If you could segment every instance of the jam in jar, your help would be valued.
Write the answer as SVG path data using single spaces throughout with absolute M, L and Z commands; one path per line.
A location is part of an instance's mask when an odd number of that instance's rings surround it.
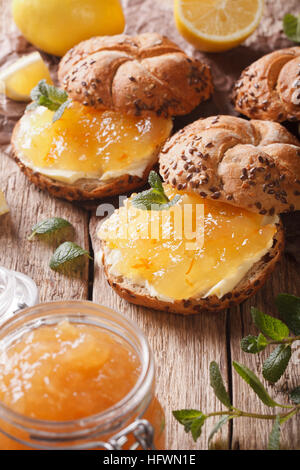
M 95 449 L 164 448 L 164 414 L 154 394 L 154 367 L 153 358 L 146 339 L 137 326 L 112 310 L 87 301 L 48 302 L 23 310 L 2 326 L 0 336 L 0 449 Z

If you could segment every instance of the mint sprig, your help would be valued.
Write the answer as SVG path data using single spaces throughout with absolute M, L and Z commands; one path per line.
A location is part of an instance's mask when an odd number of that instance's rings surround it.
M 291 14 L 286 14 L 283 19 L 283 29 L 285 34 L 290 40 L 295 42 L 300 43 L 300 13 L 297 17 Z
M 178 422 L 184 426 L 185 432 L 191 432 L 194 442 L 200 437 L 203 425 L 210 417 L 220 416 L 220 419 L 210 433 L 208 440 L 208 444 L 210 444 L 215 434 L 221 429 L 223 425 L 235 418 L 245 417 L 255 419 L 272 420 L 274 423 L 269 439 L 269 448 L 280 449 L 280 425 L 285 422 L 300 411 L 300 387 L 298 387 L 291 393 L 290 397 L 295 405 L 286 405 L 278 403 L 272 399 L 259 379 L 256 374 L 244 365 L 233 361 L 233 366 L 236 371 L 250 386 L 264 404 L 272 408 L 276 407 L 289 410 L 281 413 L 267 414 L 248 412 L 232 406 L 230 400 L 227 402 L 226 411 L 221 411 L 208 413 L 204 413 L 200 410 L 189 409 L 173 410 L 173 415 Z M 218 371 L 217 375 L 219 375 L 219 367 L 214 361 L 210 365 L 210 370 L 214 369 Z M 210 382 L 215 394 L 217 389 L 214 383 Z M 220 398 L 218 393 L 216 397 Z M 217 382 L 220 383 L 219 377 Z M 221 378 L 222 384 L 224 380 Z
M 167 210 L 171 207 L 175 205 L 180 199 L 180 195 L 176 195 L 171 201 L 166 195 L 163 187 L 162 182 L 159 176 L 155 171 L 151 171 L 149 175 L 148 181 L 151 189 L 142 192 L 133 197 L 131 202 L 133 206 L 139 209 L 144 210 Z
M 52 85 L 47 84 L 46 80 L 42 79 L 32 90 L 30 94 L 32 101 L 27 107 L 28 110 L 34 109 L 39 106 L 44 106 L 50 110 L 55 112 L 53 116 L 53 122 L 54 122 L 61 118 L 61 117 L 71 102 L 66 91 L 58 88 Z
M 197 410 L 188 409 L 184 410 L 173 411 L 173 415 L 177 420 L 179 422 L 184 426 L 185 432 L 191 432 L 193 438 L 195 442 L 200 437 L 203 425 L 206 419 L 206 417 L 202 412 Z
M 277 415 L 273 426 L 269 437 L 268 450 L 280 450 L 280 431 L 281 431 L 280 427 L 281 423 L 280 422 L 280 417 L 281 416 Z
M 256 327 L 262 332 L 257 336 L 249 335 L 241 340 L 241 349 L 245 352 L 255 354 L 260 352 L 269 346 L 275 345 L 277 346 L 271 353 L 268 358 L 264 361 L 262 371 L 263 377 L 271 383 L 275 383 L 281 378 L 287 367 L 292 354 L 291 346 L 295 341 L 300 340 L 300 298 L 287 294 L 279 294 L 275 301 L 281 317 L 284 321 L 263 313 L 258 308 L 251 307 L 251 314 Z M 290 328 L 294 334 L 299 336 L 294 336 L 290 335 Z
M 204 424 L 209 418 L 219 416 L 220 418 L 211 431 L 208 440 L 209 447 L 214 436 L 226 423 L 236 418 L 246 417 L 258 420 L 273 420 L 273 426 L 269 437 L 268 450 L 280 450 L 280 438 L 282 425 L 294 416 L 300 413 L 300 385 L 290 392 L 289 397 L 292 405 L 281 404 L 275 401 L 269 394 L 261 381 L 255 373 L 246 366 L 235 361 L 232 362 L 233 368 L 239 375 L 252 389 L 264 405 L 273 409 L 278 406 L 283 412 L 261 413 L 255 413 L 239 409 L 232 405 L 230 395 L 226 389 L 218 364 L 214 360 L 210 365 L 210 384 L 216 396 L 226 408 L 226 411 L 221 411 L 206 413 L 200 410 L 194 410 L 184 409 L 173 411 L 174 418 L 184 426 L 185 431 L 191 433 L 194 441 L 200 436 Z M 251 313 L 256 326 L 264 332 L 257 337 L 250 335 L 244 338 L 241 342 L 242 349 L 249 353 L 257 353 L 270 344 L 278 345 L 265 362 L 263 372 L 266 379 L 274 382 L 281 376 L 286 368 L 290 358 L 291 348 L 291 343 L 300 338 L 290 336 L 289 327 L 280 320 L 265 314 L 253 308 Z M 276 303 L 279 308 L 281 316 L 292 319 L 291 323 L 295 331 L 298 331 L 300 319 L 300 301 L 298 297 L 281 294 L 276 298 Z
M 210 363 L 210 384 L 213 389 L 216 396 L 219 399 L 221 403 L 225 405 L 226 407 L 231 408 L 231 401 L 228 393 L 226 390 L 218 364 L 214 361 Z
M 279 312 L 280 317 L 295 335 L 300 335 L 300 298 L 296 296 L 287 294 L 279 294 L 275 300 L 275 304 Z

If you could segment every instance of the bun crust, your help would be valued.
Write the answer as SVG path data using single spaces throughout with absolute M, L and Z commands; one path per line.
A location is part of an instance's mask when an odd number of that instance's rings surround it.
M 240 78 L 236 83 L 234 88 L 233 99 L 234 104 L 237 111 L 251 118 L 282 122 L 286 120 L 296 121 L 300 121 L 300 47 L 294 47 L 276 51 L 266 55 L 261 58 L 244 70 Z
M 180 190 L 187 190 L 194 191 L 204 197 L 215 199 L 265 215 L 272 215 L 300 209 L 300 142 L 280 124 L 266 121 L 249 121 L 231 116 L 216 116 L 193 122 L 168 139 L 160 153 L 160 172 L 166 182 Z
M 17 130 L 19 124 L 17 122 L 11 139 L 12 149 L 11 154 L 20 168 L 30 181 L 42 190 L 47 190 L 52 196 L 65 199 L 69 201 L 80 201 L 95 200 L 110 196 L 116 195 L 128 192 L 145 185 L 147 181 L 149 172 L 157 162 L 157 156 L 159 148 L 154 152 L 152 159 L 149 159 L 149 164 L 145 169 L 142 177 L 134 175 L 125 174 L 104 182 L 97 179 L 81 179 L 72 184 L 58 181 L 33 170 L 27 166 L 21 161 L 19 153 L 14 141 L 14 136 Z
M 175 313 L 187 315 L 205 312 L 217 312 L 231 307 L 242 302 L 256 293 L 257 290 L 261 288 L 279 261 L 284 248 L 284 232 L 281 224 L 277 224 L 278 230 L 274 237 L 273 245 L 269 252 L 256 263 L 253 266 L 235 288 L 220 299 L 215 295 L 204 298 L 192 298 L 170 302 L 162 301 L 150 295 L 148 291 L 145 287 L 135 284 L 127 278 L 114 276 L 109 271 L 109 267 L 106 262 L 104 251 L 102 253 L 102 261 L 107 279 L 110 286 L 116 291 L 119 296 L 132 303 L 154 309 Z M 102 241 L 102 248 L 106 244 Z
M 66 53 L 60 64 L 58 73 L 60 82 L 73 100 L 100 109 L 107 108 L 132 113 L 138 115 L 145 111 L 154 111 L 160 115 L 180 115 L 189 113 L 204 100 L 209 98 L 213 89 L 210 68 L 203 63 L 187 56 L 178 46 L 165 37 L 155 33 L 146 33 L 135 36 L 123 35 L 95 37 L 79 44 Z

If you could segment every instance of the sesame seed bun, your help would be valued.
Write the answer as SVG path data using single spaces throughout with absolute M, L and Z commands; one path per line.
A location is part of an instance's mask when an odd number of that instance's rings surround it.
M 300 47 L 292 47 L 273 52 L 264 56 L 245 69 L 240 78 L 236 83 L 234 88 L 233 99 L 234 104 L 237 111 L 251 118 L 282 122 L 287 120 L 296 121 L 300 121 Z
M 214 116 L 194 122 L 178 132 L 167 141 L 161 151 L 159 159 L 161 174 L 164 180 L 179 190 L 193 191 L 204 197 L 221 201 L 264 215 L 273 215 L 300 209 L 300 142 L 282 126 L 277 123 L 266 121 L 246 120 L 231 116 Z
M 58 75 L 60 82 L 71 98 L 86 105 L 101 109 L 107 108 L 137 115 L 150 110 L 160 115 L 171 116 L 187 114 L 203 101 L 209 98 L 213 89 L 211 75 L 209 66 L 193 58 L 189 57 L 175 44 L 165 37 L 155 33 L 147 33 L 134 36 L 123 35 L 95 37 L 81 43 L 73 48 L 65 55 L 60 63 Z
M 128 278 L 121 276 L 116 276 L 110 272 L 110 266 L 108 262 L 110 250 L 107 248 L 106 243 L 102 241 L 102 250 L 99 262 L 103 265 L 108 284 L 114 289 L 119 296 L 132 303 L 150 308 L 156 310 L 160 310 L 172 313 L 188 315 L 207 312 L 218 312 L 238 304 L 255 294 L 264 284 L 279 262 L 284 249 L 284 231 L 281 223 L 276 224 L 277 230 L 273 239 L 273 245 L 270 249 L 260 260 L 255 263 L 235 287 L 221 298 L 215 295 L 211 295 L 207 297 L 196 296 L 188 299 L 176 300 L 173 302 L 162 300 L 152 295 L 146 285 L 136 284 Z
M 20 121 L 16 125 L 14 129 L 11 141 L 11 155 L 27 178 L 40 189 L 48 191 L 52 196 L 70 201 L 88 201 L 97 200 L 106 197 L 120 194 L 132 191 L 145 185 L 150 171 L 157 162 L 158 154 L 161 147 L 157 147 L 149 159 L 149 163 L 141 176 L 126 174 L 104 181 L 97 179 L 88 178 L 80 179 L 72 183 L 58 181 L 30 168 L 25 162 L 22 157 L 22 153 L 18 146 L 16 137 Z

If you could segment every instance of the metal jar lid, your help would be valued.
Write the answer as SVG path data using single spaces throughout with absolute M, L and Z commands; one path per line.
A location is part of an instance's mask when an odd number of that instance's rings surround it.
M 17 311 L 28 306 L 34 306 L 38 301 L 38 290 L 34 281 L 29 277 L 21 273 L 10 270 L 0 266 L 0 324 L 7 320 Z

